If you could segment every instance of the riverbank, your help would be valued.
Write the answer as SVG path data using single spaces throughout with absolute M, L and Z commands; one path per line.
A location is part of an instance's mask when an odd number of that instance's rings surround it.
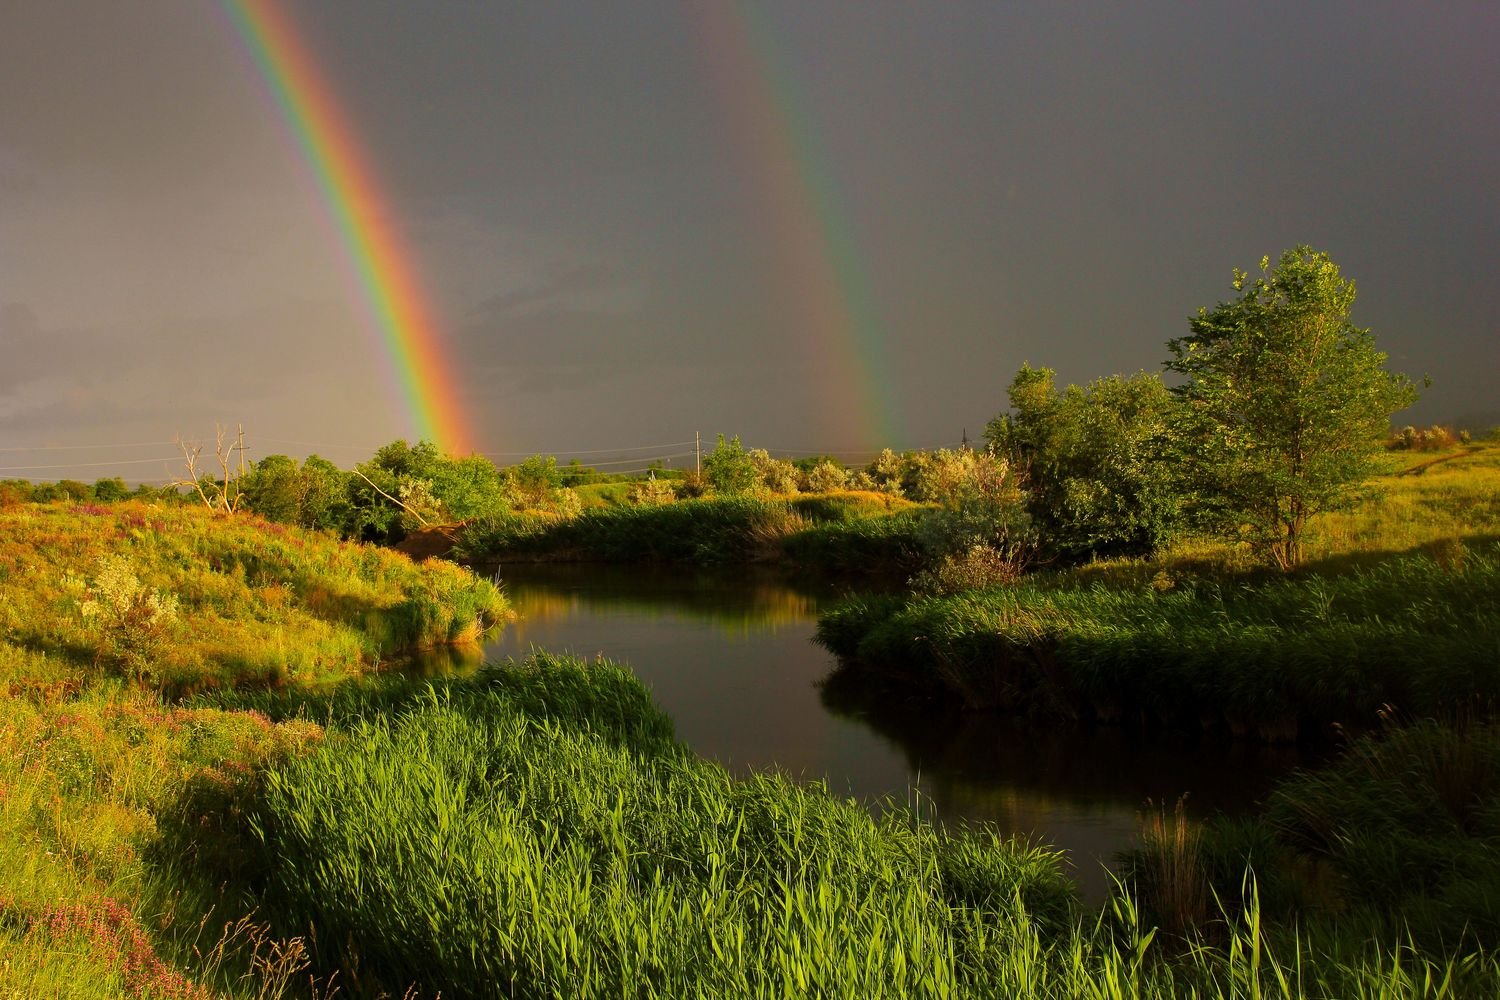
M 275 940 L 246 911 L 213 915 L 184 908 L 178 871 L 154 859 L 166 822 L 193 789 L 231 786 L 321 740 L 322 725 L 300 720 L 273 723 L 260 713 L 192 705 L 183 699 L 201 692 L 318 690 L 377 673 L 412 649 L 476 639 L 510 612 L 496 588 L 453 565 L 418 566 L 390 552 L 240 516 L 217 516 L 193 507 L 132 502 L 112 505 L 18 504 L 0 509 L 0 897 L 0 997 L 172 997 L 285 995 L 305 961 L 291 942 Z
M 1188 539 L 1150 559 L 1105 561 L 1028 575 L 1013 585 L 940 594 L 859 598 L 823 613 L 818 640 L 842 659 L 843 686 L 863 683 L 874 698 L 883 690 L 967 707 L 1137 724 L 1219 728 L 1274 741 L 1325 731 L 1334 723 L 1361 729 L 1375 725 L 1380 714 L 1441 715 L 1494 702 L 1500 689 L 1500 448 L 1474 446 L 1432 459 L 1393 452 L 1362 506 L 1315 521 L 1307 542 L 1314 561 L 1285 575 L 1247 562 L 1242 549 Z
M 1028 581 L 1014 586 L 931 597 L 904 595 L 854 599 L 823 614 L 817 639 L 873 687 L 984 709 L 1154 724 L 1223 727 L 1268 739 L 1286 739 L 1336 723 L 1366 729 L 1390 708 L 1410 716 L 1442 714 L 1500 698 L 1500 545 L 1489 543 L 1392 558 L 1332 576 L 1310 575 L 1241 582 L 1196 580 L 1131 587 L 1057 579 Z
M 575 515 L 515 514 L 482 518 L 464 527 L 452 555 L 469 564 L 486 565 L 531 561 L 717 565 L 752 563 L 778 563 L 825 573 L 904 579 L 922 565 L 922 554 L 915 527 L 925 508 L 891 495 L 865 492 L 787 497 L 730 496 L 682 500 L 658 504 L 585 508 Z
M 738 780 L 686 750 L 640 683 L 615 665 L 548 656 L 430 681 L 377 670 L 398 635 L 416 641 L 456 636 L 504 611 L 501 595 L 463 571 L 246 520 L 130 507 L 116 516 L 61 507 L 10 510 L 0 585 L 7 706 L 0 747 L 0 996 L 259 997 L 402 995 L 553 996 L 1110 996 L 1413 996 L 1492 995 L 1500 986 L 1492 941 L 1421 949 L 1323 913 L 1308 931 L 1258 924 L 1253 909 L 1205 921 L 1188 945 L 1161 935 L 1125 895 L 1100 914 L 1081 906 L 1053 851 L 979 830 L 949 831 L 898 807 L 878 816 L 817 786 L 761 774 Z M 268 676 L 263 668 L 279 634 L 327 657 Z M 121 616 L 82 607 L 120 597 Z

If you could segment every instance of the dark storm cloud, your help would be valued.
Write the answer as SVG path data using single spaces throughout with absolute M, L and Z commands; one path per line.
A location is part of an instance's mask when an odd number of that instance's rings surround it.
M 809 201 L 787 208 L 748 137 L 775 134 L 744 119 L 756 95 L 725 91 L 725 50 L 712 48 L 702 6 L 676 3 L 496 5 L 286 0 L 391 198 L 391 218 L 431 292 L 485 447 L 611 446 L 721 429 L 767 445 L 818 448 L 862 417 L 835 412 L 845 388 L 885 367 L 892 410 L 906 414 L 905 444 L 947 442 L 1004 406 L 1004 385 L 1023 360 L 1055 366 L 1066 381 L 1157 366 L 1193 311 L 1230 295 L 1229 272 L 1301 241 L 1329 251 L 1361 289 L 1355 315 L 1400 368 L 1436 381 L 1410 420 L 1490 410 L 1500 358 L 1500 285 L 1491 273 L 1500 254 L 1500 72 L 1492 55 L 1500 18 L 1494 5 L 1322 4 L 1147 6 L 767 2 L 744 5 L 757 25 L 747 79 L 799 125 L 791 165 Z M 121 3 L 14 4 L 0 40 L 0 301 L 27 305 L 0 326 L 0 432 L 110 435 L 123 415 L 173 431 L 213 407 L 347 443 L 405 432 L 404 418 L 317 192 L 222 17 L 203 3 Z M 845 299 L 877 322 L 858 353 L 806 323 L 809 290 L 786 267 L 801 252 L 839 255 Z M 778 226 L 790 217 L 828 245 L 798 246 Z

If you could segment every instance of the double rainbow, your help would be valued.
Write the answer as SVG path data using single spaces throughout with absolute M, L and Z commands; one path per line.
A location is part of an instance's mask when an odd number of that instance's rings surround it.
M 472 432 L 460 401 L 460 386 L 410 256 L 390 221 L 392 214 L 348 118 L 289 16 L 272 0 L 220 0 L 225 13 L 263 79 L 291 135 L 312 172 L 350 262 L 415 436 L 432 441 L 450 454 L 466 454 L 472 449 Z

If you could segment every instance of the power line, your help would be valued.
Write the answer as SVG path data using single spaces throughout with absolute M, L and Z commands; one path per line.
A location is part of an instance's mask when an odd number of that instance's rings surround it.
M 27 446 L 0 447 L 0 452 L 32 452 L 45 451 L 118 449 L 142 447 L 159 447 L 169 442 L 161 440 L 157 441 L 116 444 Z
M 565 456 L 569 457 L 596 454 L 624 454 L 676 447 L 685 447 L 694 443 L 690 441 L 680 441 L 656 445 L 593 449 L 589 450 L 556 450 L 538 449 L 514 452 L 478 452 L 486 457 L 512 457 L 519 456 L 528 457 L 540 454 L 558 457 Z
M 123 465 L 150 464 L 160 462 L 179 462 L 183 459 L 181 455 L 164 458 L 159 458 L 128 460 L 119 460 L 103 462 L 63 464 L 59 465 L 40 465 L 0 467 L 1 472 L 48 470 L 111 467 Z

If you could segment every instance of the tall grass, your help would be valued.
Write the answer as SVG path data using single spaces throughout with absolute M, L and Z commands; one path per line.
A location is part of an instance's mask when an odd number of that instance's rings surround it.
M 169 695 L 226 684 L 324 681 L 357 673 L 412 648 L 473 640 L 509 613 L 505 599 L 493 585 L 454 565 L 436 562 L 419 566 L 398 554 L 244 516 L 221 517 L 196 508 L 131 502 L 106 506 L 24 505 L 0 510 L 0 684 L 33 684 L 49 677 L 81 685 L 113 672 L 143 673 Z M 170 600 L 175 614 L 153 624 L 150 635 L 116 635 L 135 620 L 127 616 L 114 623 L 86 613 L 102 587 L 111 583 L 117 596 L 121 576 L 144 594 Z
M 393 715 L 375 714 L 354 724 L 320 751 L 273 772 L 252 818 L 263 840 L 267 901 L 286 931 L 316 926 L 326 966 L 359 970 L 367 983 L 398 991 L 413 982 L 446 995 L 587 996 L 954 995 L 978 974 L 990 944 L 970 933 L 999 914 L 1023 914 L 1059 930 L 1066 924 L 1072 892 L 1052 853 L 984 835 L 952 839 L 899 810 L 878 821 L 857 803 L 771 775 L 736 782 L 719 766 L 694 758 L 657 727 L 596 709 L 638 696 L 638 682 L 608 665 L 542 658 L 516 671 L 525 681 L 448 689 Z
M 1256 729 L 1271 739 L 1295 736 L 1298 727 L 1338 721 L 1357 726 L 1373 725 L 1384 705 L 1415 714 L 1446 712 L 1466 703 L 1500 700 L 1500 544 L 1466 546 L 1463 560 L 1408 554 L 1330 577 L 1308 576 L 1235 582 L 1188 580 L 1165 587 L 1071 586 L 1048 580 L 942 597 L 860 600 L 830 610 L 820 619 L 818 641 L 873 680 L 980 707 L 1061 709 L 1116 718 L 1149 716 L 1166 722 L 1217 723 Z
M 460 558 L 477 563 L 526 560 L 712 564 L 781 561 L 842 572 L 908 572 L 919 563 L 914 527 L 920 512 L 907 503 L 875 494 L 854 493 L 783 498 L 748 496 L 703 498 L 656 505 L 587 508 L 574 517 L 508 515 L 478 520 L 466 528 L 455 552 Z
M 1000 839 L 984 829 L 946 833 L 898 808 L 877 819 L 856 804 L 772 775 L 737 781 L 673 743 L 663 718 L 643 729 L 635 725 L 640 686 L 615 667 L 547 657 L 364 711 L 345 705 L 338 728 L 315 752 L 276 766 L 248 807 L 258 853 L 248 870 L 283 936 L 317 929 L 316 962 L 353 992 L 482 997 L 880 996 L 885 997 L 1453 997 L 1489 995 L 1500 985 L 1500 967 L 1488 953 L 1436 958 L 1395 936 L 1310 935 L 1263 927 L 1253 896 L 1212 942 L 1186 928 L 1179 938 L 1160 937 L 1126 895 L 1097 919 L 1080 914 L 1051 852 Z

